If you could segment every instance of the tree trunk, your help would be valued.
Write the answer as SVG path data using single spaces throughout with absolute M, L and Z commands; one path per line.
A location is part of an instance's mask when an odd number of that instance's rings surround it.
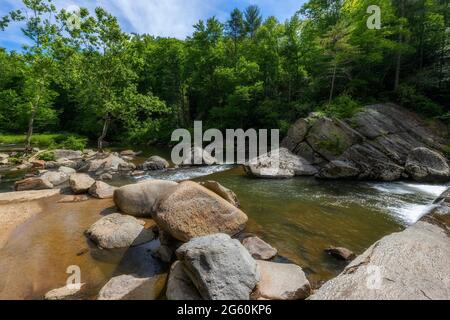
M 103 141 L 107 134 L 108 129 L 110 124 L 111 119 L 109 113 L 105 118 L 102 133 L 98 139 L 98 150 L 99 152 L 103 152 Z
M 396 62 L 395 76 L 394 85 L 394 91 L 397 91 L 398 89 L 400 79 L 401 63 L 402 53 L 400 48 L 399 48 L 397 53 Z M 400 18 L 404 18 L 404 0 L 400 0 L 400 9 L 399 7 L 400 13 Z M 403 37 L 402 33 L 403 29 L 403 27 L 401 24 L 398 39 L 398 44 L 401 45 L 403 41 Z
M 329 102 L 330 104 L 333 98 L 335 83 L 337 68 L 337 62 L 334 66 L 332 80 L 331 86 L 329 100 Z
M 32 106 L 32 111 L 29 119 L 28 126 L 28 130 L 26 138 L 26 144 L 25 148 L 26 152 L 30 152 L 32 150 L 31 145 L 31 138 L 32 138 L 34 122 L 36 114 L 36 108 L 33 104 Z

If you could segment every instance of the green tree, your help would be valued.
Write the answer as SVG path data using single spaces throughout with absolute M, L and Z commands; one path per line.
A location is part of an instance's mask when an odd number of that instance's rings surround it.
M 244 22 L 245 32 L 253 39 L 259 27 L 261 26 L 262 22 L 262 18 L 261 13 L 259 7 L 255 5 L 251 5 L 246 8 L 244 14 L 245 19 Z

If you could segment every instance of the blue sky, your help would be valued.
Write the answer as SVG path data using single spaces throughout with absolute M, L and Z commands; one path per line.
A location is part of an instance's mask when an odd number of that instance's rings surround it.
M 118 18 L 124 30 L 128 32 L 147 33 L 158 36 L 168 36 L 182 39 L 193 32 L 192 25 L 201 19 L 205 19 L 214 15 L 222 21 L 226 21 L 231 10 L 236 7 L 243 9 L 252 3 L 259 6 L 264 17 L 273 15 L 282 21 L 292 16 L 306 0 L 53 0 L 54 4 L 60 9 L 74 5 L 87 8 L 91 11 L 98 6 L 102 6 Z M 19 50 L 22 44 L 26 42 L 18 25 L 14 25 L 0 33 L 0 47 L 4 47 L 10 50 Z M 0 0 L 0 16 L 6 15 L 10 10 L 24 8 L 21 0 Z

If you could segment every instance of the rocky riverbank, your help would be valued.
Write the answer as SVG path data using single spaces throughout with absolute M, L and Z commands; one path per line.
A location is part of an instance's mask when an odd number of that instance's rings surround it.
M 270 178 L 287 178 L 295 176 L 314 176 L 324 179 L 350 179 L 392 181 L 402 179 L 408 179 L 425 182 L 450 181 L 450 167 L 447 158 L 443 155 L 447 152 L 449 143 L 447 129 L 436 121 L 432 127 L 430 122 L 399 106 L 391 104 L 368 105 L 350 119 L 330 118 L 315 112 L 305 119 L 299 119 L 290 129 L 287 136 L 282 142 L 279 157 L 271 154 L 260 157 L 256 163 L 247 167 L 249 173 L 257 177 Z

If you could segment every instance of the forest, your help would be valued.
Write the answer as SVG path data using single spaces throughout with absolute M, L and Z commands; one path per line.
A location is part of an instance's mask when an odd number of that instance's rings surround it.
M 30 44 L 18 52 L 0 49 L 0 134 L 25 134 L 29 145 L 33 133 L 71 133 L 75 144 L 86 139 L 97 142 L 101 150 L 104 141 L 127 143 L 169 143 L 171 131 L 177 128 L 190 128 L 195 120 L 202 120 L 204 128 L 279 128 L 283 135 L 295 120 L 314 111 L 342 118 L 350 116 L 365 104 L 392 101 L 431 119 L 440 119 L 450 124 L 450 55 L 449 26 L 450 6 L 448 0 L 309 0 L 287 21 L 279 21 L 273 16 L 265 17 L 255 4 L 242 11 L 238 9 L 231 11 L 228 21 L 220 21 L 215 17 L 196 23 L 192 34 L 184 40 L 125 33 L 116 18 L 100 7 L 93 12 L 83 8 L 76 14 L 57 9 L 52 0 L 23 0 L 23 8 L 0 18 L 0 36 L 13 24 L 19 23 Z M 380 7 L 381 28 L 368 28 L 368 6 Z

